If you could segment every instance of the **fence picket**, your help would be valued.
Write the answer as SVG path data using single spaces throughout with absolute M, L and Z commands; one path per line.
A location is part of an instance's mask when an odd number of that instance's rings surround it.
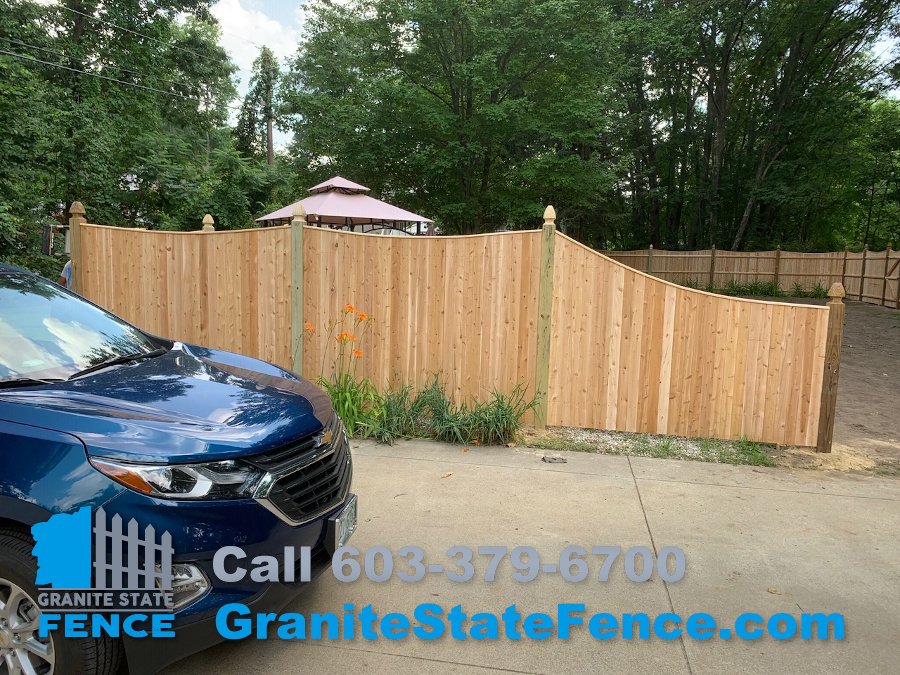
M 132 518 L 128 524 L 127 545 L 128 549 L 127 558 L 127 576 L 128 580 L 126 588 L 132 589 L 139 587 L 140 568 L 138 566 L 140 541 L 139 528 L 136 519 Z M 153 556 L 148 556 L 145 550 L 145 560 L 148 558 L 153 559 Z

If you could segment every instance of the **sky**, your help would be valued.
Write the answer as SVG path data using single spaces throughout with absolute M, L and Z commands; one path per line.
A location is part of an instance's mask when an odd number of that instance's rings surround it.
M 301 32 L 303 17 L 302 2 L 298 0 L 221 0 L 212 6 L 212 12 L 220 22 L 222 34 L 220 43 L 229 53 L 240 70 L 238 74 L 241 79 L 240 92 L 245 93 L 253 61 L 258 56 L 260 47 L 264 45 L 269 47 L 284 65 L 286 58 L 293 55 L 296 51 Z
M 238 90 L 241 97 L 246 94 L 253 63 L 263 45 L 269 47 L 284 67 L 287 58 L 295 54 L 301 33 L 304 18 L 302 0 L 221 0 L 212 6 L 212 12 L 219 21 L 222 33 L 220 43 L 228 52 L 238 68 L 237 76 L 240 80 Z M 290 135 L 275 130 L 275 146 L 286 146 L 290 139 Z

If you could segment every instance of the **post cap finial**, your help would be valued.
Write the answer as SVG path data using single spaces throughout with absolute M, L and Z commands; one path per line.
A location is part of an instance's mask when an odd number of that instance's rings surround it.
M 207 213 L 202 220 L 203 224 L 202 231 L 214 231 L 214 220 L 211 214 Z
M 307 216 L 307 212 L 305 208 L 302 203 L 298 203 L 294 205 L 292 213 L 295 219 L 299 217 L 303 219 Z
M 839 282 L 835 282 L 831 287 L 828 292 L 828 297 L 838 300 L 844 298 L 846 294 L 843 285 Z
M 83 204 L 79 201 L 74 201 L 71 205 L 69 211 L 70 215 L 74 216 L 79 215 L 83 216 L 86 212 Z
M 555 222 L 556 217 L 556 213 L 554 208 L 552 205 L 548 205 L 545 210 L 543 215 L 544 223 Z

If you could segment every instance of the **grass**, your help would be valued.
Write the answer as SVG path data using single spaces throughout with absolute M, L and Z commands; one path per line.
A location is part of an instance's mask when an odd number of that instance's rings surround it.
M 527 439 L 529 447 L 548 450 L 593 453 L 598 453 L 597 448 L 589 443 L 569 440 L 562 437 L 553 435 L 541 438 L 536 437 Z
M 881 476 L 896 478 L 900 477 L 900 461 L 896 460 L 881 460 L 874 466 L 867 469 L 879 476 Z
M 508 395 L 494 389 L 486 401 L 468 400 L 457 406 L 447 394 L 445 383 L 436 374 L 428 385 L 416 392 L 410 385 L 404 385 L 380 395 L 372 410 L 358 426 L 363 436 L 375 438 L 381 442 L 392 443 L 398 438 L 428 438 L 458 444 L 502 445 L 517 442 L 522 417 L 535 406 L 535 401 L 527 399 L 525 386 L 519 384 Z
M 529 431 L 526 435 L 526 442 L 528 446 L 542 449 L 663 458 L 757 466 L 777 466 L 776 461 L 770 454 L 774 446 L 757 443 L 744 438 L 732 441 L 705 438 L 701 439 L 671 436 L 566 428 L 554 428 L 543 432 Z
M 702 439 L 700 446 L 704 456 L 711 458 L 704 460 L 737 465 L 767 466 L 772 467 L 777 465 L 774 459 L 768 455 L 766 448 L 762 444 L 751 441 L 745 437 L 739 440 L 730 442 L 713 439 Z

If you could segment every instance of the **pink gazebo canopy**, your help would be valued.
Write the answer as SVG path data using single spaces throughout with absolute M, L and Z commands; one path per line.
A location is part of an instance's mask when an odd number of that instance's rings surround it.
M 432 223 L 432 220 L 371 197 L 362 193 L 370 191 L 367 187 L 337 176 L 309 189 L 311 196 L 256 219 L 256 222 L 272 224 L 288 223 L 292 220 L 294 207 L 298 202 L 306 209 L 308 222 L 344 227 L 357 225 L 378 224 L 390 226 L 411 222 Z

